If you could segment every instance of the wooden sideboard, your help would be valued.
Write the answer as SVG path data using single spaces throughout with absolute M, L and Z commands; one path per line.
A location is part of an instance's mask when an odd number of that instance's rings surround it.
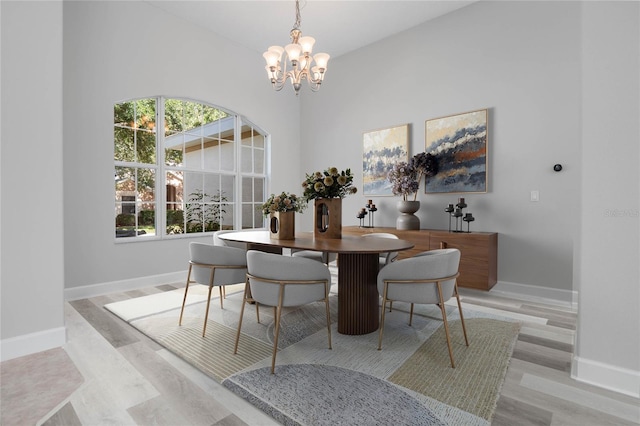
M 398 230 L 394 228 L 386 227 L 365 228 L 354 226 L 342 227 L 343 235 L 360 235 L 380 232 L 391 233 L 414 244 L 414 249 L 399 252 L 399 259 L 407 258 L 424 251 L 443 248 L 458 248 L 461 253 L 461 258 L 459 270 L 460 274 L 458 281 L 458 286 L 483 290 L 489 290 L 497 283 L 497 254 L 498 234 L 486 232 L 457 233 L 439 230 L 422 229 L 418 230 Z

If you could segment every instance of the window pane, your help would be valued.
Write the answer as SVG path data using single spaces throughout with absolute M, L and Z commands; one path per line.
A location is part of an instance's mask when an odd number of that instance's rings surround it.
M 206 195 L 206 201 L 211 201 L 213 200 L 220 201 L 221 181 L 220 175 L 216 174 L 203 174 L 203 190 Z
M 184 234 L 184 213 L 182 209 L 182 204 L 174 203 L 167 203 L 166 224 L 166 233 L 170 235 L 180 234 Z
M 183 119 L 184 111 L 184 105 L 183 101 L 175 99 L 167 99 L 165 102 L 165 136 L 169 136 L 178 133 L 182 132 L 184 129 Z
M 259 148 L 264 148 L 264 136 L 256 132 L 255 133 L 253 139 L 253 143 L 254 147 Z
M 114 160 L 119 161 L 126 161 L 131 162 L 135 161 L 134 146 L 134 133 L 133 129 L 114 126 Z
M 220 148 L 220 158 L 221 170 L 233 172 L 232 171 L 236 170 L 235 165 L 235 147 L 233 143 L 229 142 L 221 141 Z
M 166 172 L 165 184 L 166 190 L 166 233 L 170 235 L 184 233 L 184 219 L 183 208 L 184 194 L 183 183 L 184 181 L 183 172 L 179 171 L 170 170 Z
M 266 219 L 262 213 L 261 207 L 261 203 L 255 203 L 257 204 L 253 204 L 254 218 L 254 227 L 259 228 L 266 227 L 265 222 Z
M 218 139 L 210 138 L 204 138 L 204 170 L 219 171 L 220 169 L 220 144 Z
M 265 179 L 261 178 L 255 178 L 254 181 L 254 193 L 252 201 L 258 201 L 261 203 L 265 201 L 266 199 L 264 192 L 265 183 Z
M 255 213 L 253 204 L 246 204 L 242 203 L 242 228 L 240 229 L 254 228 L 254 219 Z
M 155 201 L 155 169 L 150 169 L 138 168 L 137 171 L 137 183 L 138 199 L 145 201 Z
M 253 201 L 253 179 L 250 177 L 243 177 L 242 180 L 242 202 L 249 202 Z
M 246 173 L 250 173 L 253 171 L 252 162 L 252 148 L 248 148 L 243 146 L 242 149 L 241 156 L 242 154 L 241 167 L 241 172 Z
M 156 235 L 155 226 L 155 203 L 141 203 L 138 210 L 138 235 L 152 236 Z
M 234 215 L 234 204 L 228 203 L 223 203 L 221 211 L 221 229 L 234 229 L 234 225 L 233 221 Z
M 254 149 L 254 172 L 260 174 L 264 173 L 264 151 L 261 149 Z

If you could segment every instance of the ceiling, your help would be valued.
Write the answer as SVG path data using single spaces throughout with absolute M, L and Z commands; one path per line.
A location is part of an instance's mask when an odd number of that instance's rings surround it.
M 317 41 L 313 51 L 330 53 L 332 59 L 470 4 L 478 0 L 456 1 L 415 0 L 411 1 L 393 0 L 389 1 L 373 0 L 300 0 L 301 28 L 303 35 L 313 36 Z M 290 43 L 289 32 L 295 24 L 295 0 L 263 0 L 251 1 L 239 0 L 227 1 L 147 0 L 148 3 L 178 17 L 201 26 L 257 52 L 262 53 L 271 45 L 283 46 Z

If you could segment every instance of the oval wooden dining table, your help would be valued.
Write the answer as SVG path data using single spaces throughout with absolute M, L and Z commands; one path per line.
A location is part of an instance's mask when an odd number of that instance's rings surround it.
M 326 252 L 338 253 L 338 332 L 342 334 L 353 335 L 367 334 L 376 331 L 379 326 L 379 297 L 376 284 L 379 265 L 379 254 L 383 253 L 408 250 L 414 247 L 411 242 L 399 239 L 377 238 L 366 238 L 344 235 L 339 239 L 315 239 L 312 232 L 306 233 L 296 233 L 295 238 L 290 240 L 271 239 L 269 231 L 260 230 L 254 231 L 243 230 L 238 232 L 231 232 L 220 235 L 220 239 L 246 243 L 248 249 L 269 251 L 273 248 L 285 248 Z

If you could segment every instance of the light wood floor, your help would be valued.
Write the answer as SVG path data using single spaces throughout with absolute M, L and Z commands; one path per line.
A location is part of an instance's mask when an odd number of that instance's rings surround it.
M 0 424 L 7 426 L 36 424 L 53 425 L 265 425 L 276 424 L 273 420 L 158 345 L 102 308 L 107 303 L 180 288 L 183 284 L 167 285 L 74 301 L 66 304 L 66 322 L 69 342 L 62 348 L 3 362 L 0 366 L 2 371 L 2 400 Z M 577 314 L 568 308 L 527 302 L 461 288 L 463 308 L 484 310 L 519 319 L 523 324 L 505 380 L 492 425 L 627 425 L 640 424 L 639 400 L 575 381 L 569 376 Z

